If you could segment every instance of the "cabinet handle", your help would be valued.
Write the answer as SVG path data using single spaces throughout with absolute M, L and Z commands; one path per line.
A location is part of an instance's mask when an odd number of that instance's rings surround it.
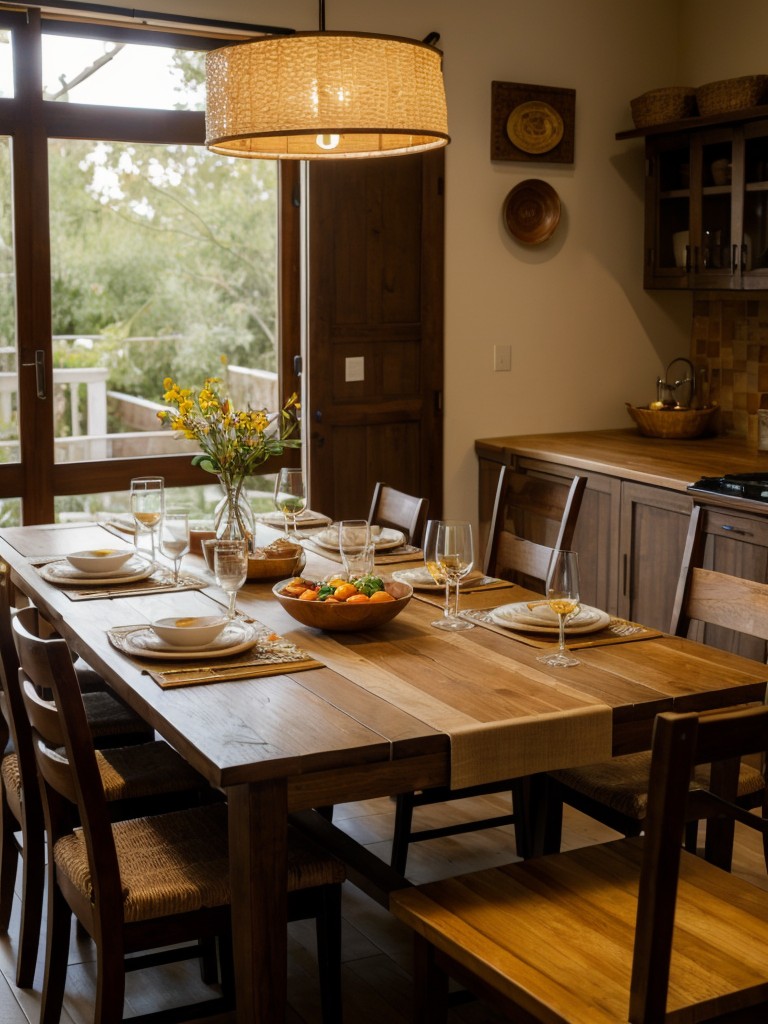
M 627 585 L 628 583 L 628 555 L 625 553 L 622 560 L 623 562 L 623 571 L 622 590 L 623 596 L 627 597 L 628 589 Z
M 753 536 L 752 532 L 747 530 L 736 527 L 730 524 L 723 524 L 721 529 L 728 532 L 737 534 L 745 536 Z
M 732 247 L 733 252 L 732 261 L 732 272 L 736 272 L 738 268 L 738 247 L 735 243 Z

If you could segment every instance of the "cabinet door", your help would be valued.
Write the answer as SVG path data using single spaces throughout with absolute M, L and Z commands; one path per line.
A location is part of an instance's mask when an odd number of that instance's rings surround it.
M 764 121 L 744 126 L 743 161 L 744 192 L 743 197 L 743 225 L 741 239 L 741 249 L 736 255 L 741 265 L 742 286 L 747 290 L 768 288 L 768 127 Z
M 624 481 L 621 487 L 621 517 L 620 538 L 621 568 L 618 600 L 619 614 L 633 621 L 664 630 L 669 628 L 691 509 L 694 502 L 686 494 Z
M 709 509 L 705 507 L 704 516 L 705 547 L 704 552 L 704 567 L 722 573 L 762 583 L 768 582 L 768 520 L 738 513 L 725 512 L 720 509 Z M 766 661 L 766 643 L 761 639 L 710 625 L 693 624 L 691 636 L 713 646 L 761 661 Z
M 648 139 L 646 145 L 646 204 L 644 282 L 645 288 L 690 288 L 689 276 L 694 271 L 693 248 L 691 237 L 691 160 L 690 137 L 688 134 Z
M 743 164 L 740 132 L 730 127 L 697 135 L 692 139 L 691 156 L 691 216 L 692 286 L 696 288 L 716 288 L 733 289 L 739 287 L 743 260 L 741 249 L 741 197 L 743 193 Z

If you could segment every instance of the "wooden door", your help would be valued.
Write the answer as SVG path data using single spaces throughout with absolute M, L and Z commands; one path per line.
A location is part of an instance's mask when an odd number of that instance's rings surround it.
M 309 165 L 308 271 L 305 420 L 306 455 L 311 505 L 336 518 L 367 516 L 375 482 L 382 481 L 408 493 L 430 498 L 430 517 L 442 512 L 443 266 L 443 150 L 421 155 Z

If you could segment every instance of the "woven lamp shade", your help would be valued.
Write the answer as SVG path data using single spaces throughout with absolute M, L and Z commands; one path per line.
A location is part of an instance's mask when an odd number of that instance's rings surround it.
M 398 155 L 441 147 L 449 142 L 441 52 L 428 44 L 389 36 L 320 32 L 268 37 L 211 51 L 206 58 L 206 145 L 210 150 L 231 156 L 280 159 L 329 159 Z

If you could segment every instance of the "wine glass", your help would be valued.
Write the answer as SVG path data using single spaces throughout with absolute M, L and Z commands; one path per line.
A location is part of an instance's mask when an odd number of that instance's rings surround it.
M 283 513 L 285 524 L 285 536 L 289 538 L 289 522 L 293 523 L 294 535 L 297 530 L 296 519 L 306 507 L 306 497 L 303 471 L 299 468 L 284 468 L 279 471 L 275 484 L 274 501 L 277 510 Z
M 151 558 L 155 560 L 155 530 L 162 518 L 164 509 L 164 479 L 160 477 L 140 477 L 131 479 L 130 486 L 130 509 L 137 526 L 137 534 L 144 530 L 149 531 L 151 546 Z
M 184 555 L 189 553 L 190 547 L 189 520 L 188 512 L 172 510 L 164 513 L 160 528 L 160 550 L 163 555 L 173 562 L 174 583 L 178 585 L 181 563 Z
M 443 617 L 431 624 L 438 628 L 453 631 L 471 629 L 474 624 L 459 616 L 459 591 L 461 580 L 471 571 L 474 561 L 473 537 L 471 525 L 468 521 L 448 520 L 435 520 L 428 523 L 425 545 L 425 562 L 430 573 L 437 582 L 445 581 L 446 589 L 446 597 Z M 450 605 L 450 588 L 453 583 L 455 590 L 454 602 L 452 611 Z
M 579 660 L 573 657 L 568 651 L 565 644 L 565 624 L 579 609 L 579 577 L 577 552 L 565 550 L 554 550 L 551 557 L 546 578 L 546 596 L 549 607 L 558 615 L 559 635 L 558 649 L 552 650 L 536 659 L 552 667 L 567 667 L 579 664 Z
M 235 618 L 235 606 L 237 593 L 244 583 L 247 575 L 248 561 L 247 542 L 243 540 L 218 540 L 213 544 L 214 558 L 214 571 L 217 584 L 228 596 L 228 607 L 227 616 L 230 620 Z
M 357 578 L 371 573 L 374 565 L 374 546 L 372 538 L 370 525 L 367 520 L 343 520 L 338 523 L 339 549 L 346 573 L 350 579 Z

